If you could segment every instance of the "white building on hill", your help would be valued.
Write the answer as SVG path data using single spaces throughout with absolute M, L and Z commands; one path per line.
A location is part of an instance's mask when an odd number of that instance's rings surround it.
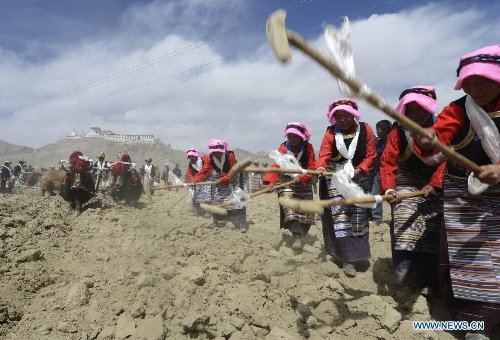
M 109 130 L 102 130 L 98 127 L 91 127 L 91 131 L 85 135 L 85 138 L 105 138 L 105 139 L 117 142 L 145 142 L 154 143 L 154 135 L 152 134 L 137 135 L 125 134 L 116 134 Z
M 82 136 L 77 134 L 75 129 L 74 128 L 72 132 L 70 135 L 63 137 L 66 139 L 81 139 L 82 137 Z

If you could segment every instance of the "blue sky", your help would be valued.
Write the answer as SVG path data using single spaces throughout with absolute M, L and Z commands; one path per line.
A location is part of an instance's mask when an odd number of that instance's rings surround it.
M 275 9 L 288 8 L 287 27 L 303 34 L 320 51 L 326 52 L 321 26 L 324 22 L 339 26 L 343 15 L 347 15 L 352 23 L 351 37 L 357 77 L 392 104 L 396 103 L 399 93 L 407 87 L 418 85 L 436 85 L 440 108 L 463 94 L 453 90 L 458 57 L 481 47 L 499 43 L 500 22 L 495 18 L 500 12 L 500 1 L 411 1 L 263 0 L 96 1 L 92 0 L 16 1 L 0 0 L 0 139 L 16 144 L 38 147 L 55 141 L 75 130 L 84 135 L 93 125 L 120 133 L 152 133 L 166 143 L 181 149 L 196 147 L 206 151 L 209 138 L 226 139 L 231 147 L 255 151 L 276 149 L 283 140 L 283 129 L 288 121 L 303 121 L 311 131 L 313 145 L 318 149 L 327 124 L 326 108 L 330 101 L 343 97 L 338 90 L 336 80 L 312 61 L 294 50 L 292 64 L 282 66 L 274 59 L 265 36 L 265 19 Z M 360 109 L 363 120 L 374 126 L 384 115 L 362 102 Z

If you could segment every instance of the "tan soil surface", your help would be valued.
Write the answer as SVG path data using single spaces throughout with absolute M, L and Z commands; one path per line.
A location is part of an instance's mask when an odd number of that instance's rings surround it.
M 143 195 L 138 207 L 130 207 L 115 203 L 105 196 L 100 203 L 86 205 L 81 215 L 76 215 L 59 196 L 41 196 L 39 189 L 18 189 L 12 194 L 1 196 L 0 225 L 0 339 L 7 339 L 202 339 L 432 339 L 461 339 L 464 333 L 454 332 L 413 331 L 411 320 L 447 320 L 438 299 L 426 299 L 408 287 L 394 285 L 388 225 L 371 226 L 370 236 L 372 255 L 369 268 L 359 271 L 355 278 L 348 278 L 324 252 L 320 221 L 312 228 L 302 252 L 296 254 L 291 248 L 292 241 L 287 231 L 278 229 L 278 204 L 275 194 L 266 194 L 252 199 L 248 206 L 249 232 L 243 235 L 231 225 L 215 230 L 208 229 L 212 219 L 194 216 L 182 197 L 187 191 L 183 188 L 178 191 L 157 191 L 150 206 Z M 389 205 L 384 207 L 388 219 Z

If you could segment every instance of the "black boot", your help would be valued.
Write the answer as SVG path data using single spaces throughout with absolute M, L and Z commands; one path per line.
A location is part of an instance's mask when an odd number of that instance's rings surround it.
M 300 233 L 293 233 L 293 235 L 294 241 L 292 245 L 292 249 L 297 250 L 301 250 L 303 245 L 302 242 L 302 237 Z
M 248 226 L 246 222 L 241 222 L 243 223 L 239 223 L 239 231 L 242 233 L 246 233 L 248 230 Z

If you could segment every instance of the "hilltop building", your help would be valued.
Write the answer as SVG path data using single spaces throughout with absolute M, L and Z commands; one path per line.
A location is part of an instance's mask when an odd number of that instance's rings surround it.
M 75 129 L 73 129 L 72 133 L 69 135 L 64 137 L 64 139 L 81 139 L 82 137 L 82 136 L 77 134 Z
M 113 141 L 118 142 L 143 142 L 154 143 L 154 134 L 117 134 L 109 130 L 103 130 L 98 127 L 91 127 L 91 131 L 84 136 L 78 135 L 74 129 L 70 135 L 65 137 L 65 139 L 95 138 L 102 138 Z

